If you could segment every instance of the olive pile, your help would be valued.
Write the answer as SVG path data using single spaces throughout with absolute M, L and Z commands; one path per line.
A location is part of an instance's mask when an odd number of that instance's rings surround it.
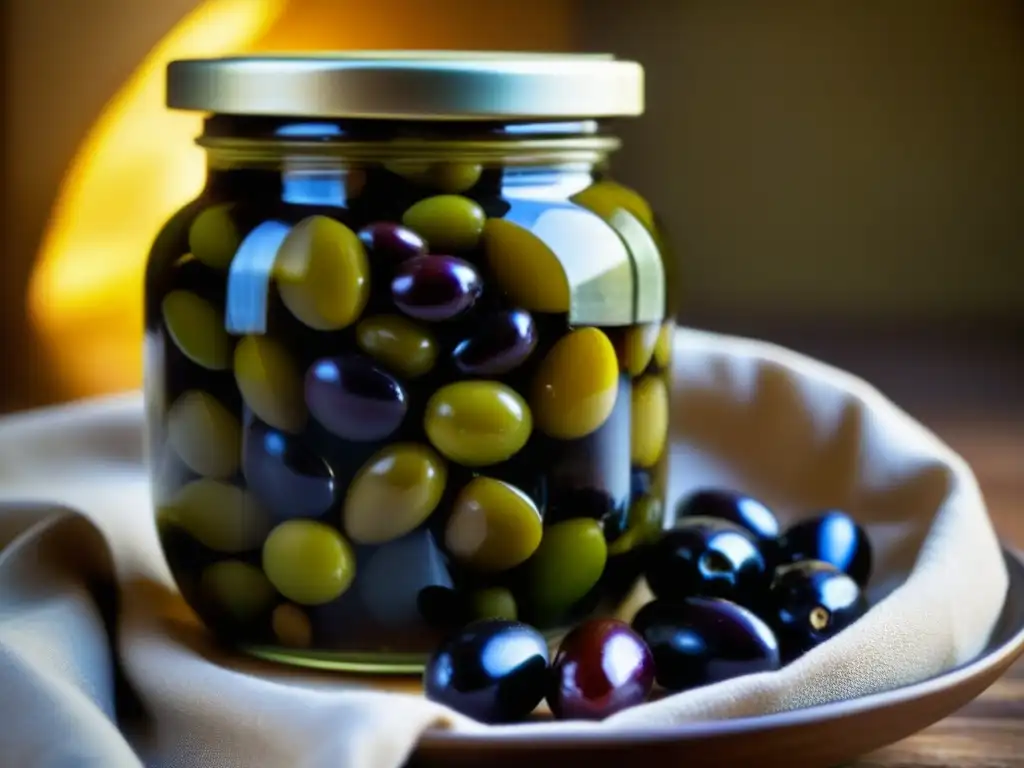
M 782 534 L 773 513 L 763 504 L 743 494 L 708 488 L 680 502 L 676 526 L 662 535 L 650 555 L 646 576 L 655 598 L 638 611 L 630 625 L 610 619 L 589 619 L 569 631 L 552 660 L 542 636 L 532 627 L 512 621 L 476 621 L 448 640 L 433 654 L 424 676 L 426 696 L 486 722 L 510 722 L 527 717 L 545 697 L 555 718 L 600 719 L 645 701 L 656 683 L 665 691 L 682 691 L 749 674 L 775 670 L 845 629 L 862 616 L 868 607 L 862 592 L 871 571 L 871 549 L 865 533 L 846 513 L 830 511 L 794 525 Z
M 514 204 L 501 196 L 500 175 L 476 166 L 443 165 L 429 173 L 367 168 L 340 207 L 287 203 L 235 191 L 226 201 L 202 200 L 157 240 L 165 270 L 150 286 L 149 331 L 159 339 L 154 381 L 166 406 L 153 423 L 158 523 L 166 557 L 182 592 L 208 625 L 240 644 L 338 653 L 427 655 L 443 634 L 481 618 L 523 619 L 540 628 L 564 627 L 616 601 L 639 574 L 644 553 L 664 523 L 663 495 L 672 321 L 601 327 L 569 323 L 569 289 L 556 253 L 542 239 L 502 216 Z M 635 202 L 612 182 L 599 180 L 574 200 L 592 220 Z M 237 297 L 266 310 L 263 332 L 231 331 Z M 264 264 L 264 298 L 253 298 L 250 281 Z M 266 179 L 252 175 L 246 182 L 257 190 Z

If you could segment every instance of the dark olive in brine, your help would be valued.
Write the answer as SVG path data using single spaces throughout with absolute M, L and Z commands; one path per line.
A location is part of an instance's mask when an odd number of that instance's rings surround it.
M 495 376 L 507 373 L 517 368 L 531 355 L 537 344 L 537 333 L 531 314 L 523 310 L 510 310 L 492 313 L 482 318 L 473 335 L 460 342 L 453 351 L 453 358 L 456 368 L 463 373 L 478 376 Z
M 795 524 L 785 531 L 778 544 L 780 563 L 792 563 L 804 560 L 819 560 L 829 563 L 849 575 L 862 587 L 868 583 L 872 568 L 872 548 L 865 531 L 847 514 L 836 509 Z
M 531 713 L 544 697 L 549 679 L 547 644 L 542 635 L 530 626 L 512 621 L 496 619 L 473 622 L 446 640 L 427 662 L 422 679 L 427 699 L 444 704 L 467 716 L 486 723 L 507 723 L 521 720 Z
M 396 223 L 384 221 L 370 223 L 358 231 L 357 235 L 367 252 L 371 262 L 395 266 L 412 257 L 425 255 L 427 251 L 426 242 L 417 233 Z
M 410 258 L 399 266 L 391 285 L 392 298 L 396 306 L 407 315 L 421 320 L 432 321 L 450 320 L 468 310 L 475 302 L 482 291 L 483 285 L 477 269 L 464 260 L 450 256 L 433 255 Z
M 316 455 L 297 437 L 273 428 L 254 418 L 246 428 L 243 451 L 242 468 L 249 489 L 278 521 L 295 517 L 315 518 L 324 515 L 340 500 L 333 471 L 324 459 Z
M 547 701 L 555 717 L 561 719 L 602 719 L 627 708 L 641 704 L 647 699 L 654 682 L 655 669 L 652 654 L 640 636 L 625 622 L 612 619 L 593 619 L 577 626 L 563 639 L 552 663 L 552 675 Z
M 311 414 L 328 431 L 341 438 L 356 441 L 372 441 L 384 439 L 394 433 L 402 423 L 408 407 L 405 390 L 395 378 L 362 357 L 350 356 L 337 358 L 325 358 L 314 362 L 308 370 L 305 381 L 305 398 Z
M 658 685 L 672 691 L 686 690 L 749 674 L 777 670 L 781 664 L 777 639 L 769 626 L 749 610 L 728 600 L 701 598 L 691 598 L 683 600 L 656 600 L 645 605 L 634 617 L 632 627 L 643 639 L 652 652 Z
M 794 659 L 845 629 L 864 615 L 868 608 L 867 602 L 858 585 L 851 577 L 828 563 L 810 560 L 794 563 L 777 569 L 770 590 L 765 617 L 774 628 L 784 657 L 788 661 Z
M 658 598 L 681 599 L 696 596 L 725 598 L 743 604 L 756 604 L 762 599 L 768 580 L 766 564 L 752 533 L 728 521 L 705 517 L 694 517 L 680 521 L 675 528 L 666 532 L 651 550 L 645 575 L 652 591 Z
M 774 513 L 765 505 L 756 499 L 741 493 L 725 489 L 708 488 L 699 490 L 682 500 L 677 507 L 676 512 L 678 520 L 693 517 L 709 517 L 723 519 L 745 528 L 762 540 L 771 540 L 779 535 L 780 529 Z

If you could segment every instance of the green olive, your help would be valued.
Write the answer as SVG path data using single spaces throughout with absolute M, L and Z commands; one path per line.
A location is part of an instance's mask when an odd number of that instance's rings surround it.
M 364 544 L 380 544 L 400 537 L 418 527 L 436 508 L 444 492 L 447 473 L 443 460 L 431 448 L 411 443 L 397 443 L 385 447 L 369 459 L 358 472 L 350 484 L 343 510 L 344 530 L 353 541 Z
M 312 629 L 310 620 L 304 611 L 297 606 L 289 603 L 282 603 L 274 609 L 271 619 L 272 628 L 279 643 L 284 646 L 294 648 L 308 648 L 312 641 Z
M 611 556 L 622 554 L 640 545 L 653 542 L 663 528 L 663 508 L 660 500 L 652 495 L 645 494 L 638 497 L 630 506 L 627 530 L 609 546 L 608 553 Z
M 654 350 L 654 359 L 657 365 L 663 369 L 667 369 L 671 365 L 673 342 L 673 337 L 675 328 L 675 324 L 674 320 L 667 320 L 662 324 Z
M 632 393 L 631 408 L 631 458 L 633 465 L 645 468 L 651 468 L 662 455 L 667 439 L 669 415 L 669 400 L 667 387 L 662 377 L 655 375 L 647 375 L 635 382 Z
M 214 370 L 223 370 L 229 368 L 231 363 L 231 340 L 225 329 L 223 315 L 220 310 L 194 293 L 182 290 L 175 290 L 166 295 L 161 303 L 162 314 L 167 331 L 176 346 L 191 360 L 202 367 Z
M 238 553 L 258 548 L 267 534 L 269 527 L 269 517 L 267 513 L 250 493 L 238 487 L 216 480 L 204 478 L 192 482 L 182 488 L 158 512 L 158 518 L 165 524 L 176 524 L 209 549 L 227 553 Z
M 478 590 L 473 593 L 470 600 L 472 617 L 477 620 L 488 619 L 502 619 L 514 621 L 518 618 L 516 605 L 514 597 L 510 590 L 502 587 L 493 587 Z
M 265 541 L 262 554 L 263 569 L 271 582 L 282 595 L 295 602 L 306 605 L 324 604 L 340 596 L 351 584 L 355 575 L 355 556 L 348 542 L 333 528 L 319 521 L 297 519 L 284 522 L 275 527 Z
M 219 204 L 202 211 L 191 224 L 188 235 L 189 247 L 193 256 L 207 266 L 218 269 L 227 269 L 240 245 L 241 239 L 240 234 L 231 216 L 231 206 L 227 204 Z
M 660 325 L 656 323 L 649 323 L 630 327 L 625 331 L 621 351 L 621 364 L 631 377 L 636 377 L 643 373 L 651 361 L 660 332 Z
M 607 545 L 599 521 L 589 518 L 575 518 L 546 527 L 541 544 L 527 565 L 530 601 L 538 614 L 546 618 L 555 618 L 571 607 L 594 587 L 602 576 L 607 558 Z
M 238 419 L 210 394 L 199 390 L 188 390 L 176 400 L 167 413 L 167 441 L 186 465 L 198 475 L 219 479 L 229 478 L 238 470 L 241 450 L 241 429 Z
M 314 215 L 301 221 L 290 231 L 278 251 L 274 266 L 274 275 L 282 301 L 295 317 L 311 328 L 318 330 L 337 330 L 348 326 L 357 320 L 367 303 L 370 289 L 369 263 L 363 245 L 354 232 L 343 224 L 326 216 Z
M 446 457 L 465 466 L 482 466 L 505 461 L 518 452 L 528 441 L 532 428 L 532 418 L 530 408 L 518 393 L 506 385 L 494 381 L 470 380 L 447 385 L 437 390 L 428 401 L 424 418 L 424 429 L 432 444 Z
M 473 479 L 458 493 L 446 526 L 445 545 L 455 559 L 477 570 L 490 572 L 507 570 L 525 562 L 540 545 L 542 534 L 542 517 L 533 500 L 519 489 L 499 480 L 481 476 Z
M 259 418 L 271 426 L 286 432 L 298 432 L 304 427 L 308 415 L 304 400 L 303 382 L 299 371 L 285 348 L 277 342 L 267 336 L 246 336 L 237 344 L 234 357 L 236 383 L 245 402 Z
M 426 198 L 416 203 L 406 210 L 402 217 L 402 223 L 424 238 L 433 252 L 454 251 L 464 251 L 473 249 L 477 244 L 484 227 L 485 215 L 481 207 L 474 201 L 458 195 L 445 194 Z
M 211 565 L 204 569 L 200 578 L 200 589 L 204 599 L 217 611 L 233 621 L 242 624 L 253 621 L 269 610 L 275 599 L 275 592 L 273 587 L 260 569 L 250 564 L 236 560 L 225 560 Z
M 550 436 L 561 439 L 577 439 L 594 432 L 606 421 L 614 409 L 619 387 L 619 369 L 615 350 L 607 336 L 599 329 L 587 327 L 573 331 L 561 338 L 548 353 L 535 374 L 530 402 L 538 428 Z
M 471 188 L 479 181 L 482 171 L 481 165 L 477 164 L 446 162 L 438 162 L 429 166 L 424 175 L 424 181 L 429 185 L 445 193 L 461 193 Z
M 425 374 L 434 366 L 438 353 L 437 342 L 430 332 L 409 319 L 399 315 L 378 315 L 361 320 L 356 329 L 356 340 L 361 349 L 396 373 L 412 378 Z
M 623 209 L 634 216 L 650 230 L 654 228 L 654 216 L 649 204 L 634 190 L 612 181 L 601 181 L 590 186 L 572 197 L 572 201 L 607 220 L 619 209 Z
M 568 312 L 570 307 L 570 293 L 568 279 L 562 264 L 558 257 L 541 239 L 517 224 L 501 219 L 488 219 L 484 227 L 482 240 L 487 261 L 497 283 L 506 294 L 512 304 L 528 311 L 559 313 Z

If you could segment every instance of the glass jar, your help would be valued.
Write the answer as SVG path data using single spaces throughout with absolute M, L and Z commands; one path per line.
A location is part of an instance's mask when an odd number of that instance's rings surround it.
M 636 581 L 647 543 L 669 521 L 664 506 L 672 316 L 659 228 L 645 199 L 608 176 L 608 156 L 618 145 L 608 120 L 642 112 L 642 73 L 638 65 L 601 56 L 374 54 L 174 62 L 168 76 L 168 106 L 208 112 L 199 142 L 209 158 L 206 189 L 171 218 L 155 240 L 147 269 L 145 384 L 153 497 L 162 549 L 181 592 L 205 624 L 225 640 L 257 655 L 297 664 L 366 671 L 417 671 L 443 634 L 477 617 L 517 617 L 555 636 L 576 620 L 614 611 Z

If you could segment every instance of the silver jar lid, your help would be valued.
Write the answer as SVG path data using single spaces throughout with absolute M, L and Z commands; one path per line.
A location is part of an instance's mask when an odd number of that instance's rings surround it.
M 643 69 L 638 63 L 603 54 L 557 54 L 431 51 L 362 51 L 339 53 L 193 59 L 170 62 L 167 73 L 167 106 L 177 109 L 241 115 L 337 118 L 366 118 L 418 120 L 561 119 L 633 116 L 643 113 Z

